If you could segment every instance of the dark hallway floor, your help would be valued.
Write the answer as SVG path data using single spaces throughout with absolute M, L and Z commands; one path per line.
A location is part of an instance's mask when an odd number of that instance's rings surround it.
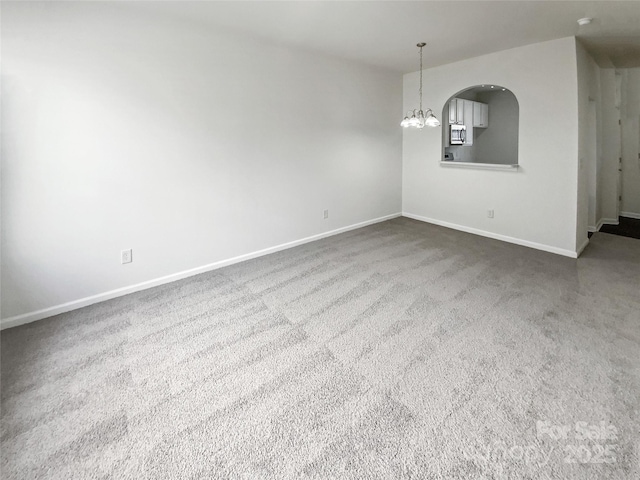
M 640 219 L 635 219 L 623 217 L 619 217 L 619 225 L 603 225 L 600 232 L 640 239 Z

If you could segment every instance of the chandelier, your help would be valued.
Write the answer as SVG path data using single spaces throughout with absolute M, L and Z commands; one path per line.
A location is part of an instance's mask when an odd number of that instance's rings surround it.
M 422 42 L 417 44 L 420 50 L 420 76 L 419 99 L 420 101 L 419 108 L 409 111 L 401 123 L 401 126 L 405 128 L 411 127 L 415 127 L 420 129 L 426 126 L 431 127 L 435 127 L 440 126 L 440 123 L 430 108 L 423 112 L 422 103 L 423 69 L 423 48 L 427 43 Z

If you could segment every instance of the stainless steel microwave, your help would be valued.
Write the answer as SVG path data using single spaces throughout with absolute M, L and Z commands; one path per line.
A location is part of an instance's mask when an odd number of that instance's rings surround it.
M 450 127 L 450 145 L 461 145 L 465 143 L 466 135 L 466 125 L 452 124 Z

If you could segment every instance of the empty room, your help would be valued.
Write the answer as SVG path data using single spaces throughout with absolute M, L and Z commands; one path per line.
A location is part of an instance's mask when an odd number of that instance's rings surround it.
M 3 1 L 0 5 L 1 155 L 0 478 L 17 479 L 640 479 L 640 1 L 116 1 Z

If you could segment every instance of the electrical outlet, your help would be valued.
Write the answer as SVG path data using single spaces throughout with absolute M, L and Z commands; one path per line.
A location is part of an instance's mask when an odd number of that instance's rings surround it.
M 329 217 L 329 212 L 326 208 L 323 213 L 324 219 L 328 219 Z
M 132 249 L 127 249 L 129 250 L 122 250 L 121 253 L 121 263 L 124 264 L 131 263 L 132 261 Z
M 494 218 L 494 210 L 492 209 L 488 210 L 487 211 L 487 217 L 490 218 Z

